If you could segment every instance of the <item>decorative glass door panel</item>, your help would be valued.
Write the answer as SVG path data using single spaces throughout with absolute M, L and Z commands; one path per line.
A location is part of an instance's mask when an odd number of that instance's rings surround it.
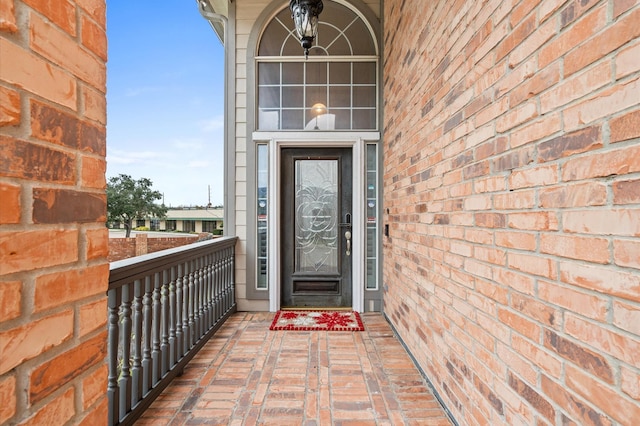
M 314 148 L 290 148 L 282 150 L 282 221 L 281 226 L 282 254 L 282 307 L 351 307 L 351 242 L 352 170 L 351 149 L 330 148 L 326 149 Z
M 295 260 L 294 273 L 320 272 L 336 274 L 338 271 L 338 160 L 295 159 Z

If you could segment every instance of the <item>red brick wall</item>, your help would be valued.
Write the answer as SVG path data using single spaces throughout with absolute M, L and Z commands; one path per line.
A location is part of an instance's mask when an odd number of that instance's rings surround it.
M 106 419 L 106 291 L 108 284 L 108 232 L 104 225 L 106 212 L 105 185 L 105 63 L 106 59 L 105 4 L 103 0 L 52 1 L 30 0 L 1 0 L 0 5 L 0 355 L 0 424 L 56 424 Z
M 522 2 L 385 0 L 385 133 L 384 204 L 391 235 L 384 242 L 385 311 L 460 425 L 580 424 L 637 424 L 640 416 L 640 5 L 636 0 L 580 1 L 535 0 Z
M 111 238 L 109 241 L 109 254 L 108 258 L 110 262 L 124 259 L 144 254 L 151 253 L 192 243 L 199 241 L 201 236 L 195 235 L 187 237 L 164 237 L 154 238 L 156 237 L 147 238 L 145 242 L 140 241 L 142 237 L 146 237 L 146 234 L 139 234 L 134 238 Z M 138 248 L 142 245 L 142 249 Z

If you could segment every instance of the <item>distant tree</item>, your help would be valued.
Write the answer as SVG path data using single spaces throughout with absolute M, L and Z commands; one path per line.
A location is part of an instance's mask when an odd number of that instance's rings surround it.
M 151 217 L 160 218 L 166 217 L 167 207 L 163 204 L 156 204 L 155 201 L 163 199 L 162 192 L 152 190 L 152 181 L 146 178 L 135 180 L 130 176 L 125 174 L 121 174 L 117 176 L 109 178 L 107 185 L 107 205 L 108 221 L 111 222 L 119 220 L 125 225 L 127 239 L 130 236 L 133 220 L 139 218 Z

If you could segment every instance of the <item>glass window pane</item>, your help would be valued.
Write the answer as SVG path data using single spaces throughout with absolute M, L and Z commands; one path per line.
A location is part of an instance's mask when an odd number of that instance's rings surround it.
M 264 289 L 264 290 L 268 289 L 268 281 L 267 259 L 258 258 L 258 262 L 257 287 L 259 289 Z
M 354 84 L 376 84 L 376 66 L 374 62 L 365 62 L 361 63 L 357 62 L 358 63 L 353 63 L 354 74 Z
M 306 86 L 306 105 L 309 109 L 310 107 L 317 103 L 321 103 L 326 106 L 327 104 L 327 86 Z
M 351 106 L 351 86 L 329 86 L 329 96 L 328 107 L 332 108 L 339 107 L 347 107 L 347 108 Z
M 309 57 L 321 57 L 328 56 L 328 53 L 325 48 L 314 43 L 314 46 L 310 49 L 309 53 Z
M 282 11 L 266 28 L 261 38 L 260 45 L 258 51 L 258 56 L 279 56 L 283 42 L 289 35 L 294 26 L 291 19 L 287 20 L 281 17 Z
M 298 56 L 304 59 L 304 51 L 298 39 L 294 36 L 289 36 L 283 43 L 282 48 L 282 52 L 278 52 L 275 56 Z
M 312 110 L 307 109 L 306 111 L 305 109 L 305 129 L 320 129 L 321 120 L 324 120 L 324 115 L 322 114 L 318 114 Z M 318 117 L 322 116 L 322 118 Z
M 370 145 L 367 145 L 367 170 L 370 171 L 376 171 L 377 169 L 377 165 L 376 146 L 372 144 L 368 144 Z
M 338 273 L 338 160 L 296 160 L 295 167 L 295 261 L 294 272 L 311 272 Z
M 376 238 L 377 234 L 376 233 L 376 228 L 373 226 L 369 225 L 367 228 L 367 257 L 371 258 L 376 256 L 376 247 L 377 243 Z
M 350 56 L 354 54 L 353 49 L 351 44 L 351 40 L 349 40 L 343 35 L 341 35 L 334 40 L 329 47 L 329 51 L 330 55 L 339 56 Z
M 353 118 L 353 129 L 374 129 L 376 124 L 375 115 L 375 109 L 364 109 L 360 110 L 352 110 Z
M 335 23 L 328 24 L 320 22 L 318 33 L 318 45 L 326 48 L 329 54 L 334 56 L 345 55 L 354 55 L 349 42 L 339 30 L 332 25 Z
M 261 130 L 278 130 L 280 127 L 279 119 L 280 117 L 280 110 L 259 109 L 258 116 L 258 128 Z
M 327 63 L 322 62 L 320 63 L 307 63 L 305 69 L 306 67 L 306 84 L 327 84 Z
M 300 129 L 304 128 L 304 110 L 300 109 L 301 110 L 282 110 L 282 129 L 293 130 Z
M 263 85 L 267 84 L 276 85 L 280 84 L 280 64 L 276 63 L 259 63 L 258 69 L 259 79 L 259 85 Z
M 306 112 L 306 124 L 305 129 L 308 130 L 314 129 L 315 130 L 335 130 L 335 116 L 331 110 L 325 110 L 321 112 L 314 111 L 313 109 L 307 109 Z
M 353 107 L 376 107 L 376 91 L 374 86 L 353 86 Z
M 352 64 L 348 62 L 337 62 L 329 64 L 329 80 L 330 84 L 351 84 L 351 68 Z
M 377 290 L 377 269 L 376 267 L 377 263 L 376 259 L 367 259 L 367 279 L 366 288 L 370 290 Z
M 270 87 L 259 87 L 258 94 L 259 100 L 258 98 L 259 108 L 280 108 L 280 87 Z
M 375 221 L 377 209 L 376 200 L 372 198 L 367 200 L 367 220 L 370 221 Z
M 351 111 L 348 109 L 335 109 L 335 108 L 330 111 L 335 115 L 335 128 L 338 130 L 351 130 Z
M 376 183 L 375 179 L 376 171 L 374 170 L 372 171 L 367 171 L 367 197 L 370 198 L 375 198 L 376 196 Z
M 268 172 L 268 153 L 266 144 L 259 144 L 257 148 L 257 177 L 258 191 L 257 195 L 259 200 L 264 199 L 266 202 L 267 198 Z M 262 214 L 266 215 L 266 204 L 263 208 Z
M 362 55 L 376 55 L 375 45 L 372 37 L 363 37 L 362 34 L 371 34 L 365 23 L 360 19 L 358 19 L 346 29 L 345 34 L 351 43 L 355 54 Z
M 304 105 L 304 94 L 302 86 L 282 86 L 282 106 L 285 108 L 302 108 Z
M 319 25 L 319 33 L 320 31 L 320 24 L 330 23 L 336 27 L 342 30 L 353 24 L 354 20 L 359 22 L 360 18 L 355 13 L 348 8 L 333 1 L 324 2 L 324 7 Z M 367 34 L 361 32 L 360 37 L 364 34 Z M 327 43 L 332 40 L 325 40 Z
M 288 63 L 284 62 L 286 63 L 282 63 L 282 80 L 283 84 L 303 84 L 304 73 L 303 68 L 303 63 Z

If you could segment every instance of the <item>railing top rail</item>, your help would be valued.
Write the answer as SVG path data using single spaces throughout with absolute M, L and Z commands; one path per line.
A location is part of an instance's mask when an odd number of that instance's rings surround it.
M 235 245 L 238 238 L 234 236 L 232 237 L 223 237 L 204 241 L 164 250 L 118 261 L 112 262 L 110 267 L 109 290 L 116 288 L 148 274 L 156 270 L 160 271 L 185 262 L 204 254 L 221 250 Z

